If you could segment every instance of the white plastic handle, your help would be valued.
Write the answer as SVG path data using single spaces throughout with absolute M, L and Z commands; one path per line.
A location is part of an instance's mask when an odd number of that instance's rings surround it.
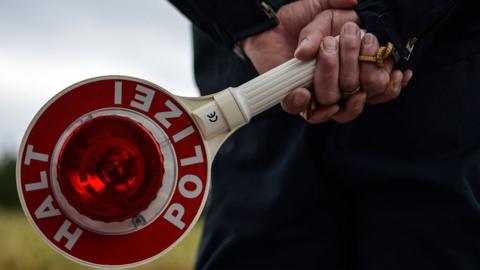
M 231 92 L 238 104 L 245 118 L 249 120 L 256 115 L 268 109 L 281 102 L 291 90 L 300 87 L 307 87 L 311 85 L 313 80 L 313 75 L 316 63 L 315 60 L 304 62 L 294 58 L 279 66 L 235 88 L 230 88 Z
M 291 90 L 300 87 L 307 87 L 311 85 L 313 81 L 313 76 L 316 64 L 316 60 L 304 62 L 294 58 L 279 66 L 235 88 L 230 88 L 231 93 L 237 102 L 244 116 L 248 121 L 256 115 L 268 109 L 281 102 Z M 363 29 L 361 33 L 362 39 L 365 33 Z M 338 36 L 335 38 L 338 40 Z

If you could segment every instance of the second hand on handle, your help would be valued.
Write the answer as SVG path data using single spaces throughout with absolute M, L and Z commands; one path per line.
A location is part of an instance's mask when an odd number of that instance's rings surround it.
M 307 87 L 311 85 L 313 81 L 313 76 L 317 60 L 313 60 L 305 62 L 294 58 L 245 83 L 237 87 L 226 89 L 218 93 L 213 96 L 214 101 L 204 105 L 194 111 L 193 115 L 206 139 L 211 138 L 219 134 L 234 130 L 239 127 L 249 122 L 251 118 L 281 102 L 287 96 L 290 91 L 299 87 Z M 362 29 L 361 33 L 362 39 L 366 32 Z

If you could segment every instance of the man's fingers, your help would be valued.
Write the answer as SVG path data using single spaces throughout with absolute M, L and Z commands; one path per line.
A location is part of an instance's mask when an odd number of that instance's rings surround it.
M 311 94 L 310 91 L 304 88 L 297 88 L 290 92 L 285 98 L 282 102 L 281 105 L 284 110 L 285 111 L 290 114 L 299 114 L 305 111 L 309 103 L 311 98 Z
M 320 107 L 315 110 L 307 121 L 308 123 L 313 124 L 317 124 L 324 123 L 330 120 L 334 114 L 335 114 L 339 111 L 340 107 L 336 104 L 334 105 L 326 106 L 322 106 Z
M 338 86 L 339 70 L 338 47 L 338 43 L 335 38 L 328 36 L 323 39 L 320 50 L 318 54 L 314 77 L 314 82 L 315 96 L 319 104 L 324 105 L 331 105 L 337 103 L 341 96 Z
M 340 68 L 339 83 L 341 91 L 351 92 L 357 90 L 360 84 L 359 79 L 359 63 L 358 58 L 360 51 L 361 38 L 360 33 L 360 29 L 355 23 L 349 22 L 342 27 L 339 44 L 340 46 Z
M 366 101 L 366 96 L 367 96 L 365 92 L 362 91 L 355 94 L 348 98 L 343 109 L 338 112 L 332 116 L 332 119 L 340 123 L 345 123 L 353 120 L 359 116 L 362 112 L 364 108 L 364 105 Z
M 367 62 L 362 62 L 360 65 L 360 84 L 362 89 L 367 93 L 367 97 L 370 98 L 376 96 L 381 95 L 387 87 L 390 80 L 390 76 L 388 72 L 384 69 L 377 67 L 375 63 Z M 379 48 L 378 40 L 374 35 L 370 34 L 366 34 L 362 40 L 361 51 L 360 55 L 371 56 L 375 56 Z
M 385 71 L 389 74 L 392 73 L 393 69 L 394 69 L 395 63 L 393 58 L 392 56 L 388 58 L 384 63 L 385 66 L 384 67 Z
M 403 74 L 401 70 L 396 70 L 391 73 L 391 80 L 383 94 L 379 96 L 369 99 L 369 103 L 372 104 L 378 104 L 387 102 L 397 98 L 400 95 L 402 87 Z
M 404 71 L 404 73 L 402 83 L 402 88 L 407 86 L 410 80 L 412 79 L 413 75 L 413 71 L 411 70 L 408 70 Z
M 304 61 L 313 59 L 317 55 L 322 39 L 326 36 L 335 36 L 339 34 L 342 26 L 347 22 L 354 22 L 359 23 L 359 18 L 356 12 L 352 10 L 326 10 L 317 15 L 313 21 L 303 28 L 299 35 L 298 46 L 295 52 L 295 57 Z

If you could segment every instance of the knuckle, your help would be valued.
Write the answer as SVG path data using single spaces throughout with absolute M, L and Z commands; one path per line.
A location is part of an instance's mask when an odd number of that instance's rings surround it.
M 382 76 L 382 72 L 375 66 L 372 65 L 374 65 L 373 63 L 371 64 L 374 70 L 366 75 L 366 79 L 368 83 L 372 84 L 377 85 L 381 82 L 379 81 L 383 81 Z
M 352 77 L 346 77 L 348 78 L 341 79 L 339 85 L 342 90 L 347 91 L 352 91 L 356 89 L 359 85 L 358 80 Z
M 379 92 L 384 92 L 385 90 L 388 86 L 388 82 L 380 82 L 382 81 L 378 82 L 378 83 L 375 88 L 378 89 Z
M 378 87 L 382 89 L 383 90 L 385 90 L 388 86 L 390 82 L 390 77 L 385 70 L 382 70 L 382 71 L 379 75 L 378 83 Z
M 347 52 L 358 51 L 360 48 L 360 39 L 356 37 L 350 37 L 342 35 L 340 39 L 340 44 L 341 48 Z
M 366 88 L 372 90 L 385 90 L 388 85 L 388 78 L 385 77 L 384 74 L 376 72 L 370 72 L 363 76 L 362 77 L 362 85 Z
M 320 104 L 324 105 L 328 105 L 335 104 L 340 98 L 340 94 L 338 91 L 334 91 L 330 90 L 328 91 L 323 91 L 319 93 L 318 92 L 317 100 Z
M 363 87 L 368 88 L 374 88 L 375 85 L 377 80 L 378 80 L 378 74 L 377 74 L 374 72 L 364 74 L 361 78 L 361 82 L 363 86 Z
M 320 49 L 319 56 L 319 62 L 320 68 L 324 70 L 324 72 L 332 72 L 338 65 L 338 59 L 337 55 L 333 54 L 329 54 L 325 53 L 321 50 Z

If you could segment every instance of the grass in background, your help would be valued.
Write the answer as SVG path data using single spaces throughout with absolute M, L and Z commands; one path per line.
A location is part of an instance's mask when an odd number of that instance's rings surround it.
M 54 251 L 41 238 L 35 231 L 28 222 L 22 212 L 13 210 L 8 210 L 0 209 L 0 269 L 11 270 L 70 270 L 89 269 L 89 268 L 70 261 Z M 172 250 L 162 257 L 150 263 L 133 269 L 138 270 L 185 270 L 192 269 L 197 251 L 198 244 L 201 234 L 201 226 L 200 221 L 196 226 L 184 240 Z

